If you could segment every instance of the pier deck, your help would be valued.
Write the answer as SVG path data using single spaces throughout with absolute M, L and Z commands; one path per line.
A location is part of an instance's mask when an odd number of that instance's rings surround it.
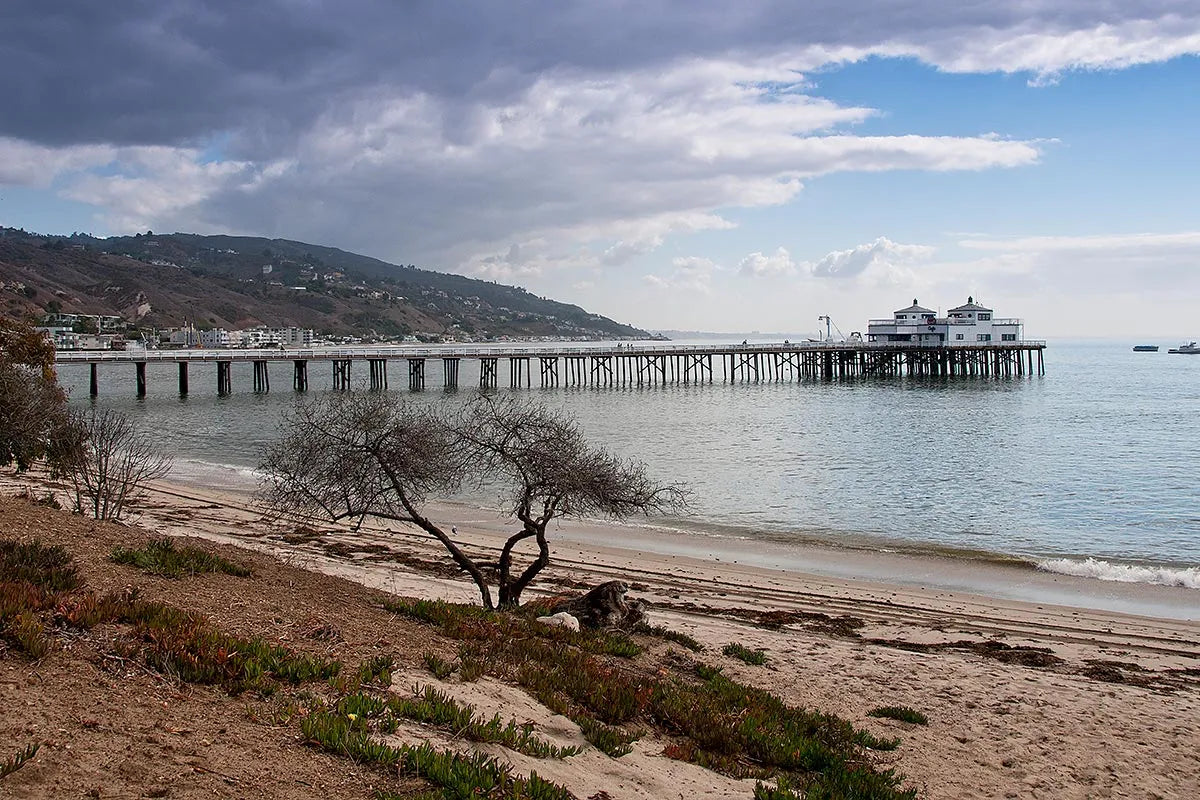
M 181 349 L 177 350 L 59 351 L 57 364 L 91 364 L 90 394 L 97 395 L 99 364 L 134 364 L 138 396 L 145 396 L 147 363 L 177 363 L 179 393 L 187 395 L 190 364 L 215 364 L 218 393 L 232 392 L 231 367 L 234 362 L 252 362 L 255 392 L 270 391 L 269 363 L 291 361 L 293 390 L 307 391 L 309 362 L 330 362 L 334 389 L 349 389 L 352 363 L 367 362 L 371 389 L 388 389 L 388 363 L 404 361 L 408 388 L 415 391 L 426 389 L 426 361 L 442 361 L 442 387 L 458 388 L 461 360 L 479 361 L 479 387 L 497 388 L 504 361 L 508 387 L 613 386 L 725 382 L 779 382 L 867 377 L 929 376 L 934 377 L 1018 377 L 1044 374 L 1044 340 L 930 346 L 901 343 L 827 342 L 690 345 L 654 344 L 510 346 L 411 346 L 250 350 Z

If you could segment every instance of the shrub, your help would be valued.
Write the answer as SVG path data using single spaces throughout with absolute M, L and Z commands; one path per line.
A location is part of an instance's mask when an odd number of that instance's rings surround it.
M 639 624 L 634 628 L 634 632 L 661 638 L 678 644 L 693 652 L 700 652 L 704 651 L 704 645 L 688 634 L 658 626 L 652 626 L 644 622 Z
M 750 649 L 738 643 L 729 643 L 721 650 L 724 655 L 736 658 L 750 665 L 760 666 L 765 664 L 767 660 L 765 653 L 762 649 Z
M 49 592 L 69 591 L 79 587 L 81 583 L 76 567 L 65 549 L 57 545 L 45 545 L 37 540 L 23 543 L 15 540 L 0 540 L 0 581 L 27 581 L 42 590 Z
M 921 712 L 906 706 L 882 706 L 868 712 L 868 716 L 880 718 L 888 718 L 911 724 L 922 725 L 928 725 L 928 717 Z
M 591 718 L 584 717 L 576 721 L 586 740 L 598 749 L 613 758 L 619 758 L 631 752 L 633 742 L 640 738 L 635 734 L 631 734 L 618 727 L 610 726 Z
M 114 548 L 109 558 L 116 563 L 129 565 L 156 575 L 172 578 L 188 575 L 219 572 L 240 577 L 248 577 L 252 574 L 249 569 L 216 555 L 208 553 L 189 544 L 179 548 L 171 538 L 163 538 L 150 542 L 142 549 Z
M 417 774 L 443 790 L 443 796 L 448 798 L 501 797 L 511 800 L 571 800 L 572 796 L 565 788 L 541 779 L 534 773 L 527 779 L 513 776 L 510 767 L 482 754 L 466 756 L 447 751 L 437 751 L 426 743 L 418 746 L 400 745 L 394 747 L 374 741 L 363 727 L 343 714 L 320 712 L 309 715 L 302 722 L 302 731 L 309 742 L 331 752 L 346 756 L 359 763 L 366 763 L 405 774 Z
M 453 673 L 454 667 L 453 663 L 446 660 L 431 652 L 425 652 L 423 655 L 423 660 L 426 666 L 433 675 L 440 680 L 444 680 Z

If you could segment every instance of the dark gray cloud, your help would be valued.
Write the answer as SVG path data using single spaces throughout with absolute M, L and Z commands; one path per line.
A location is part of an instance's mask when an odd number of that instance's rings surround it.
M 228 144 L 238 155 L 259 157 L 288 140 L 328 108 L 374 90 L 429 93 L 445 100 L 504 102 L 549 70 L 612 73 L 643 69 L 684 57 L 751 56 L 806 48 L 871 48 L 886 42 L 917 49 L 950 65 L 970 56 L 972 43 L 993 32 L 1050 34 L 1176 14 L 1176 26 L 1195 30 L 1195 2 L 936 2 L 921 0 L 882 3 L 808 2 L 745 0 L 737 3 L 678 0 L 559 2 L 523 0 L 469 3 L 417 0 L 387 2 L 356 0 L 108 0 L 8 0 L 0 5 L 0 135 L 53 145 L 96 143 L 176 145 L 203 141 L 219 131 L 235 134 Z

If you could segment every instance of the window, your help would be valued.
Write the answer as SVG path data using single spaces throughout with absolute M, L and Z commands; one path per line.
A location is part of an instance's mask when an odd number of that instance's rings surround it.
M 955 335 L 956 340 L 963 340 L 965 335 L 960 333 Z
M 980 312 L 978 315 L 978 319 L 982 321 L 990 320 L 992 316 L 991 313 Z
M 1006 333 L 1001 335 L 1001 341 L 1016 341 L 1016 333 Z
M 977 335 L 977 340 L 983 342 L 991 341 L 991 334 L 984 334 L 982 333 Z

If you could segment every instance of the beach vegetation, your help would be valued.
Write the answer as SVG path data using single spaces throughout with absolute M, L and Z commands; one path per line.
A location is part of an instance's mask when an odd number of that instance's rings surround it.
M 923 713 L 907 706 L 882 706 L 869 711 L 867 716 L 879 718 L 887 718 L 915 725 L 928 725 L 928 717 Z
M 82 584 L 77 568 L 68 552 L 60 545 L 47 545 L 36 539 L 23 542 L 16 539 L 0 540 L 0 582 L 26 582 L 46 592 L 60 592 L 73 590 Z
M 876 769 L 869 753 L 894 749 L 900 740 L 879 738 L 836 716 L 789 705 L 771 692 L 742 684 L 724 675 L 720 668 L 695 662 L 684 675 L 634 669 L 594 632 L 579 632 L 543 625 L 521 615 L 490 613 L 478 607 L 437 601 L 399 600 L 387 603 L 388 609 L 438 627 L 443 633 L 462 642 L 459 659 L 471 647 L 480 672 L 519 686 L 551 712 L 564 715 L 579 725 L 587 741 L 613 757 L 621 757 L 648 727 L 670 742 L 665 754 L 738 778 L 786 778 L 782 786 L 798 786 L 795 795 L 779 794 L 773 796 L 910 798 L 914 795 L 892 771 Z
M 160 450 L 151 438 L 137 429 L 133 423 L 121 413 L 111 409 L 92 410 L 72 413 L 72 427 L 78 432 L 79 444 L 73 448 L 71 457 L 64 460 L 66 474 L 73 492 L 76 512 L 87 514 L 98 520 L 120 520 L 129 504 L 142 494 L 147 483 L 167 476 L 172 464 L 171 458 Z
M 419 776 L 442 789 L 442 797 L 456 798 L 479 797 L 502 797 L 508 800 L 569 800 L 572 796 L 565 788 L 542 779 L 534 772 L 527 778 L 514 775 L 510 766 L 484 754 L 463 755 L 450 751 L 439 750 L 429 745 L 386 744 L 375 740 L 361 716 L 353 718 L 335 710 L 312 713 L 301 722 L 302 732 L 309 743 L 326 751 L 347 757 L 359 764 L 365 764 L 403 775 Z
M 0 780 L 15 772 L 35 757 L 41 746 L 33 742 L 0 762 Z
M 454 663 L 445 659 L 434 653 L 426 651 L 423 655 L 423 662 L 432 675 L 440 680 L 444 680 L 449 677 L 455 671 Z
M 690 635 L 660 626 L 653 625 L 643 622 L 634 627 L 634 632 L 662 639 L 676 643 L 693 652 L 704 652 L 704 645 Z
M 116 563 L 129 565 L 150 573 L 170 578 L 206 573 L 221 573 L 242 577 L 250 577 L 250 569 L 190 545 L 179 546 L 168 536 L 148 542 L 143 548 L 114 548 L 109 558 Z
M 747 648 L 739 643 L 729 643 L 724 646 L 722 650 L 723 654 L 730 657 L 736 658 L 750 665 L 760 666 L 765 664 L 767 660 L 764 650 Z
M 317 517 L 361 523 L 368 517 L 411 524 L 438 540 L 456 566 L 474 581 L 485 609 L 519 607 L 523 592 L 551 560 L 546 529 L 554 519 L 577 516 L 619 518 L 679 508 L 686 496 L 678 486 L 654 483 L 641 463 L 624 460 L 590 444 L 575 421 L 536 402 L 481 395 L 458 411 L 421 408 L 384 394 L 337 394 L 302 405 L 283 420 L 280 438 L 266 450 L 261 468 L 266 478 L 258 498 L 277 516 L 295 519 Z M 494 493 L 516 528 L 499 549 L 482 557 L 461 547 L 444 525 L 424 515 L 427 498 L 452 494 L 467 486 Z M 537 552 L 523 564 L 517 564 L 517 546 L 532 540 Z
M 460 703 L 434 687 L 417 687 L 413 688 L 413 697 L 389 696 L 386 700 L 364 693 L 352 694 L 342 698 L 334 710 L 353 719 L 355 724 L 365 729 L 373 726 L 385 733 L 394 731 L 399 720 L 409 720 L 441 730 L 474 742 L 500 745 L 532 757 L 563 759 L 577 754 L 583 750 L 577 747 L 559 747 L 551 744 L 533 734 L 531 725 L 521 725 L 512 720 L 503 724 L 498 714 L 489 719 L 479 716 L 472 705 Z
M 640 733 L 627 731 L 619 727 L 607 725 L 600 721 L 591 717 L 581 716 L 577 721 L 585 740 L 612 758 L 619 758 L 632 751 L 632 744 L 640 737 Z

